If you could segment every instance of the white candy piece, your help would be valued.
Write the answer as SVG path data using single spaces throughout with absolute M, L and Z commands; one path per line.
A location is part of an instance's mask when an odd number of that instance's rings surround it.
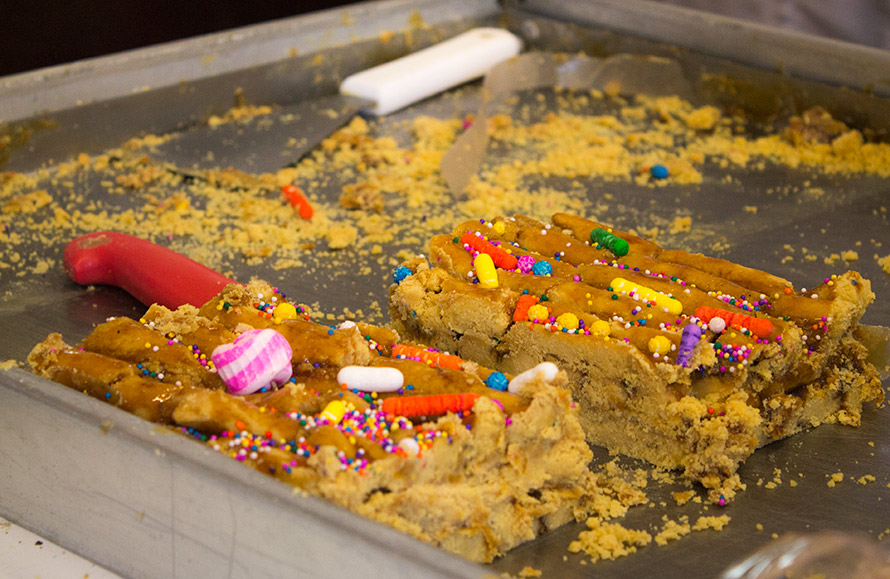
M 514 377 L 508 384 L 508 392 L 515 394 L 519 394 L 525 385 L 537 379 L 550 383 L 555 379 L 560 369 L 553 362 L 542 362 L 536 366 Z
M 394 368 L 384 367 L 346 366 L 338 372 L 337 378 L 338 384 L 345 384 L 347 389 L 368 392 L 394 392 L 400 389 L 404 383 L 404 377 L 400 370 Z
M 413 438 L 405 438 L 399 441 L 398 446 L 404 450 L 410 458 L 411 457 L 415 456 L 420 452 L 420 447 L 417 441 Z
M 445 41 L 398 59 L 352 75 L 341 81 L 340 90 L 342 94 L 356 96 L 373 101 L 375 105 L 365 111 L 377 115 L 385 115 L 426 98 L 484 75 L 492 67 L 518 54 L 521 49 L 521 40 L 507 30 L 496 28 L 476 28 Z
M 341 323 L 338 327 L 340 330 L 352 328 L 356 327 L 356 323 L 350 320 L 346 320 Z
M 726 327 L 725 320 L 719 317 L 715 316 L 709 321 L 708 326 L 711 331 L 718 334 L 724 331 Z

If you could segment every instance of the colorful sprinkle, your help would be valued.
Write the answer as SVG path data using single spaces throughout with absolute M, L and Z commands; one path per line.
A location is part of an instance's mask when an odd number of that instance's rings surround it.
M 485 253 L 479 253 L 474 260 L 473 264 L 476 271 L 476 276 L 481 287 L 486 288 L 494 288 L 498 287 L 498 278 L 497 271 L 491 256 Z
M 485 381 L 486 386 L 495 390 L 502 391 L 502 392 L 507 390 L 509 381 L 503 373 L 495 371 L 488 376 Z
M 710 308 L 705 306 L 701 306 L 695 310 L 695 316 L 702 320 L 703 322 L 708 323 L 715 318 L 720 318 L 724 321 L 726 326 L 737 329 L 745 329 L 760 338 L 767 338 L 773 331 L 773 325 L 771 321 L 763 318 L 757 318 L 747 315 L 739 313 L 733 313 L 723 310 Z
M 386 398 L 383 402 L 381 408 L 386 414 L 409 417 L 430 416 L 440 416 L 450 412 L 457 413 L 471 410 L 477 400 L 481 395 L 477 393 L 468 393 L 452 393 L 423 396 L 406 396 Z
M 517 260 L 515 256 L 496 246 L 479 236 L 471 232 L 466 232 L 460 239 L 460 243 L 482 254 L 489 255 L 495 265 L 501 269 L 512 270 L 516 268 Z
M 675 298 L 661 293 L 644 286 L 640 286 L 620 277 L 613 279 L 610 285 L 613 291 L 625 294 L 631 296 L 639 296 L 643 301 L 655 304 L 673 315 L 678 315 L 682 313 L 683 307 L 681 302 Z
M 668 169 L 664 166 L 659 164 L 655 164 L 650 169 L 650 173 L 653 178 L 658 179 L 664 179 L 668 177 L 669 173 Z
M 553 270 L 552 266 L 549 262 L 541 260 L 535 262 L 532 268 L 532 274 L 539 276 L 547 276 L 552 274 Z
M 700 340 L 702 333 L 701 328 L 696 324 L 690 323 L 685 325 L 682 331 L 678 352 L 676 360 L 676 364 L 685 367 L 687 366 L 689 358 L 693 350 Z
M 620 257 L 628 254 L 629 250 L 629 245 L 627 241 L 601 228 L 596 228 L 591 231 L 590 236 L 591 241 L 600 245 L 611 251 L 615 256 Z
M 337 379 L 338 383 L 351 390 L 358 390 L 364 392 L 394 392 L 400 389 L 404 383 L 404 376 L 398 369 L 387 367 L 345 366 L 338 371 Z

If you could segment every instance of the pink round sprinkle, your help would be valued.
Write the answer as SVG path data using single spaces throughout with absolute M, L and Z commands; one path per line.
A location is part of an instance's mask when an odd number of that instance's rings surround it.
M 527 273 L 531 272 L 535 262 L 535 259 L 528 255 L 524 255 L 519 257 L 517 261 L 517 265 L 522 273 Z

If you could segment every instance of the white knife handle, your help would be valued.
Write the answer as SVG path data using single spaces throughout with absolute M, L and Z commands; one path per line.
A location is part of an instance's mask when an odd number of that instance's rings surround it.
M 375 105 L 363 110 L 378 115 L 385 115 L 443 91 L 482 76 L 495 65 L 517 55 L 521 49 L 521 40 L 508 31 L 497 28 L 476 28 L 440 43 L 398 59 L 352 75 L 343 80 L 340 86 L 340 93 L 359 97 L 373 101 Z

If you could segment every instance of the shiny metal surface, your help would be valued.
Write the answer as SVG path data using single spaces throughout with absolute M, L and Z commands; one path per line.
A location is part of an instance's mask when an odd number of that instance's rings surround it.
M 280 484 L 214 456 L 205 456 L 187 439 L 159 437 L 150 426 L 105 405 L 17 372 L 0 373 L 0 513 L 118 571 L 135 576 L 157 574 L 148 556 L 125 562 L 119 552 L 135 545 L 165 544 L 175 555 L 177 573 L 202 572 L 195 562 L 215 557 L 242 565 L 257 553 L 277 557 L 275 550 L 298 548 L 283 540 L 262 548 L 238 527 L 261 533 L 263 518 L 282 508 L 296 522 L 308 516 Z M 678 507 L 670 496 L 683 485 L 649 485 L 652 507 L 633 508 L 622 524 L 656 531 L 665 516 L 729 515 L 733 521 L 723 532 L 697 532 L 665 547 L 650 545 L 632 557 L 586 566 L 566 550 L 584 526 L 571 524 L 518 548 L 490 567 L 489 571 L 517 573 L 527 566 L 544 571 L 544 577 L 713 576 L 782 533 L 833 529 L 862 532 L 873 539 L 889 534 L 890 516 L 890 410 L 866 411 L 861 429 L 829 425 L 761 449 L 740 470 L 748 489 L 725 510 L 693 503 Z M 890 325 L 890 276 L 879 269 L 872 253 L 890 251 L 890 181 L 875 177 L 847 177 L 772 166 L 762 171 L 705 167 L 706 186 L 644 188 L 628 183 L 589 182 L 591 203 L 610 195 L 616 201 L 599 217 L 623 228 L 670 218 L 683 206 L 703 234 L 682 240 L 683 249 L 709 252 L 713 242 L 726 242 L 722 257 L 778 273 L 800 286 L 813 285 L 835 270 L 819 260 L 782 263 L 786 243 L 821 253 L 859 248 L 860 260 L 851 265 L 872 280 L 877 300 L 865 317 L 865 324 Z M 177 73 L 182 52 L 175 47 L 126 57 L 153 64 L 144 69 L 157 89 L 102 99 L 104 84 L 97 83 L 89 104 L 48 114 L 56 129 L 35 131 L 26 148 L 15 150 L 0 170 L 30 170 L 81 151 L 98 152 L 141 133 L 200 127 L 195 121 L 229 107 L 235 87 L 244 87 L 250 102 L 288 105 L 334 93 L 337 81 L 350 72 L 409 49 L 400 39 L 386 46 L 376 37 L 383 29 L 404 27 L 414 9 L 402 1 L 355 9 L 366 18 L 343 37 L 343 10 L 281 25 L 313 48 L 292 59 L 267 54 L 256 31 L 240 36 L 238 65 L 195 75 L 184 87 L 159 81 Z M 667 55 L 680 61 L 701 101 L 742 106 L 752 117 L 769 118 L 821 103 L 850 125 L 882 131 L 890 124 L 890 103 L 885 99 L 743 66 L 744 53 L 729 61 L 714 54 L 716 39 L 692 52 L 669 44 L 672 37 L 647 30 L 647 40 L 628 35 L 650 4 L 627 2 L 622 26 L 565 22 L 560 17 L 586 19 L 583 3 L 556 4 L 541 18 L 539 3 L 508 5 L 503 13 L 493 4 L 426 2 L 418 10 L 431 27 L 415 30 L 414 40 L 422 44 L 482 22 L 499 21 L 524 37 L 528 47 L 604 54 L 634 52 Z M 75 343 L 109 315 L 139 316 L 145 307 L 115 288 L 80 288 L 69 281 L 59 266 L 42 275 L 0 278 L 0 359 L 24 359 L 34 344 L 56 330 Z M 376 544 L 363 550 L 393 576 L 423 576 L 425 572 L 471 577 L 479 570 L 326 505 L 311 501 L 313 520 L 300 537 L 329 557 L 315 557 L 304 569 L 324 575 L 332 558 L 343 552 L 343 570 L 354 564 L 351 533 L 359 529 L 363 542 L 380 533 Z M 306 303 L 318 303 L 329 311 L 372 309 L 372 302 L 385 303 L 390 269 L 373 264 L 360 276 L 345 267 L 358 257 L 347 252 L 333 259 L 344 267 L 313 271 L 311 276 L 234 262 L 227 264 L 236 278 L 266 277 Z M 470 88 L 460 98 L 431 99 L 372 127 L 374 134 L 400 134 L 402 121 L 419 114 L 455 115 L 473 111 L 479 96 Z M 0 81 L 0 105 L 41 99 L 39 91 L 66 84 L 63 72 L 50 71 L 45 82 L 36 76 Z M 236 496 L 238 503 L 220 531 L 199 524 L 223 520 L 213 512 Z M 312 84 L 307 63 L 318 53 L 324 53 L 323 82 Z M 35 238 L 29 248 L 57 259 L 62 246 L 43 246 Z M 93 72 L 75 67 L 69 71 L 81 91 Z M 340 42 L 322 42 L 318 22 L 335 29 Z M 825 191 L 818 198 L 793 194 L 805 185 Z M 723 91 L 715 78 L 729 79 L 738 92 Z M 162 505 L 126 506 L 125 501 L 170 502 Z M 844 473 L 843 481 L 830 488 L 828 475 Z M 337 183 L 319 194 L 336 200 Z M 875 63 L 890 64 L 890 54 L 877 54 Z M 598 462 L 611 459 L 602 449 L 595 449 Z M 416 551 L 419 557 L 407 563 L 400 556 Z M 159 475 L 140 470 L 156 462 Z M 228 569 L 236 577 L 249 568 Z M 84 190 L 102 189 L 87 181 Z M 412 250 L 424 252 L 423 241 Z

